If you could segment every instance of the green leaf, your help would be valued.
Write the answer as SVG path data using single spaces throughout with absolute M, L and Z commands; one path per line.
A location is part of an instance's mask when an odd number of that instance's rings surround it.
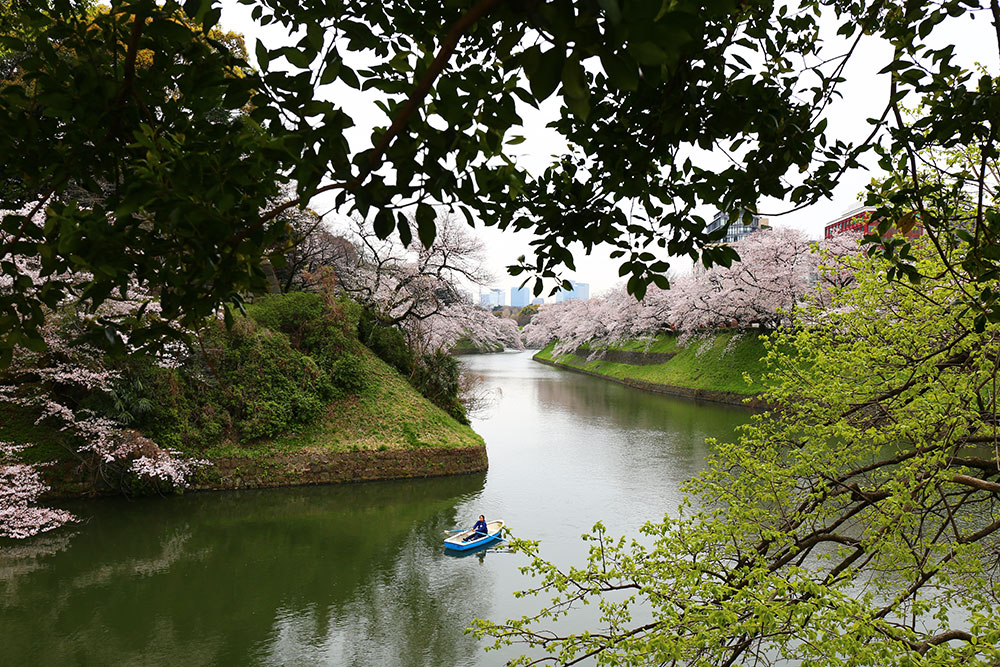
M 589 89 L 586 84 L 584 70 L 578 58 L 574 57 L 566 60 L 563 67 L 561 80 L 562 80 L 564 95 L 571 98 L 585 99 L 589 94 Z
M 629 44 L 628 49 L 638 63 L 645 65 L 656 66 L 667 64 L 671 59 L 667 52 L 655 43 L 648 41 L 644 41 L 633 44 Z
M 412 242 L 412 232 L 408 221 L 404 215 L 400 213 L 396 224 L 400 240 L 400 241 L 405 247 L 409 247 Z
M 563 66 L 565 59 L 565 52 L 563 48 L 556 46 L 540 54 L 537 62 L 531 70 L 526 70 L 531 91 L 537 101 L 542 101 L 548 98 L 556 89 L 561 79 Z
M 436 224 L 435 226 L 436 213 L 433 207 L 428 204 L 422 202 L 418 205 L 416 217 L 418 226 L 418 236 L 421 243 L 425 248 L 430 248 L 436 237 Z
M 565 100 L 567 106 L 570 111 L 576 118 L 582 122 L 586 121 L 589 115 L 590 109 L 589 101 L 585 98 L 566 97 Z
M 622 15 L 618 0 L 598 0 L 598 4 L 606 13 L 608 21 L 613 25 L 618 25 L 622 20 Z
M 373 229 L 379 239 L 387 239 L 395 227 L 395 221 L 392 213 L 384 209 L 379 209 L 376 213 L 373 222 Z
M 603 67 L 612 85 L 622 90 L 634 91 L 638 90 L 639 80 L 639 76 L 638 69 L 634 62 L 630 62 L 610 53 L 606 53 L 601 55 L 600 59 Z
M 308 68 L 315 58 L 316 53 L 312 50 L 300 49 L 292 47 L 286 47 L 284 50 L 284 55 L 287 61 L 294 66 L 303 69 Z
M 257 40 L 255 47 L 255 53 L 258 67 L 262 70 L 267 70 L 269 64 L 271 59 L 271 55 L 270 52 L 260 40 Z

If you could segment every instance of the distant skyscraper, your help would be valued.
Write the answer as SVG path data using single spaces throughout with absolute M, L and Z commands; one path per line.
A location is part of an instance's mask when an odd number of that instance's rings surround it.
M 572 290 L 560 290 L 556 295 L 556 303 L 572 300 L 589 300 L 589 284 L 585 283 L 578 283 L 574 281 L 570 281 L 572 286 Z
M 513 307 L 524 307 L 528 305 L 530 298 L 530 290 L 526 287 L 512 287 L 510 291 L 510 305 Z
M 493 289 L 488 292 L 482 293 L 480 297 L 480 305 L 487 308 L 493 308 L 499 306 L 504 306 L 506 302 L 506 298 L 504 290 L 500 289 Z

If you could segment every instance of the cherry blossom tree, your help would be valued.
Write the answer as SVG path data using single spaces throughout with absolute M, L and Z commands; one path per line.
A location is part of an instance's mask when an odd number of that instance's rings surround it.
M 413 326 L 426 326 L 426 334 L 422 336 L 414 336 L 415 340 L 424 340 L 428 350 L 444 349 L 449 351 L 461 338 L 468 338 L 474 347 L 481 349 L 489 349 L 499 345 L 510 348 L 523 349 L 524 346 L 519 328 L 514 320 L 494 315 L 491 311 L 465 302 L 460 302 L 449 306 L 433 316 Z
M 176 452 L 165 450 L 120 422 L 80 406 L 81 399 L 96 393 L 111 394 L 120 374 L 108 367 L 104 351 L 88 343 L 87 336 L 95 330 L 90 325 L 98 322 L 103 330 L 114 329 L 125 334 L 136 321 L 159 317 L 159 306 L 146 287 L 133 280 L 127 288 L 103 299 L 98 307 L 89 309 L 84 301 L 67 297 L 52 304 L 42 316 L 41 343 L 26 339 L 15 348 L 9 365 L 0 376 L 0 400 L 34 416 L 36 424 L 46 424 L 69 434 L 74 444 L 70 452 L 89 471 L 93 484 L 128 479 L 162 488 L 183 487 L 190 472 L 202 462 L 178 458 Z M 26 447 L 5 443 L 0 452 L 0 536 L 25 537 L 52 529 L 72 518 L 68 513 L 35 507 L 34 502 L 45 489 L 37 466 L 20 463 L 17 455 Z M 18 268 L 0 275 L 0 295 L 15 291 L 36 293 L 39 299 L 45 299 L 53 280 L 65 286 L 68 294 L 85 295 L 91 278 L 87 272 L 46 273 L 39 258 L 8 254 L 0 257 L 1 262 Z M 170 367 L 179 363 L 182 347 L 168 345 L 160 348 L 159 362 Z M 33 224 L 43 226 L 43 216 L 36 212 L 30 219 Z M 123 336 L 126 346 L 134 342 Z
M 405 332 L 411 348 L 418 353 L 441 349 L 447 350 L 463 337 L 469 337 L 475 345 L 486 348 L 496 346 L 522 347 L 516 324 L 511 320 L 496 318 L 488 311 L 470 303 L 462 287 L 484 286 L 493 278 L 485 269 L 485 247 L 481 241 L 464 230 L 462 224 L 452 216 L 438 218 L 434 242 L 427 248 L 417 239 L 405 246 L 392 240 L 381 240 L 369 226 L 362 221 L 354 220 L 347 234 L 352 240 L 356 252 L 340 254 L 333 266 L 341 288 L 354 299 L 372 310 L 384 326 L 396 326 Z
M 728 267 L 714 267 L 708 270 L 696 271 L 684 281 L 672 300 L 670 322 L 677 329 L 690 330 L 719 326 L 747 326 L 753 324 L 770 329 L 789 323 L 789 314 L 795 304 L 814 284 L 818 256 L 812 250 L 812 244 L 799 230 L 777 229 L 753 234 L 737 244 L 742 259 Z
M 807 294 L 819 290 L 827 294 L 850 285 L 854 272 L 841 260 L 859 252 L 859 236 L 846 234 L 815 244 L 797 230 L 779 229 L 754 234 L 737 244 L 741 260 L 728 267 L 697 268 L 690 274 L 672 278 L 670 290 L 650 289 L 641 302 L 622 289 L 614 289 L 601 297 L 585 301 L 572 301 L 544 306 L 523 332 L 529 347 L 542 347 L 557 340 L 556 353 L 572 352 L 585 343 L 612 344 L 618 342 L 652 337 L 665 331 L 677 331 L 687 335 L 702 330 L 720 327 L 759 327 L 770 329 L 790 324 L 794 306 Z
M 356 260 L 356 252 L 351 242 L 343 236 L 333 233 L 325 219 L 314 210 L 292 207 L 283 210 L 278 220 L 287 226 L 284 237 L 274 250 L 281 252 L 280 260 L 275 261 L 273 267 L 275 283 L 271 290 L 284 293 L 291 291 L 316 291 L 322 289 L 323 272 L 326 267 L 349 265 Z M 280 196 L 269 202 L 269 206 L 278 208 L 295 198 L 295 189 L 290 183 L 280 186 Z

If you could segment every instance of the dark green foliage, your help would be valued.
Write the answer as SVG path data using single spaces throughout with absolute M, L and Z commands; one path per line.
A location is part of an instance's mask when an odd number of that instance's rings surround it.
M 352 353 L 344 353 L 334 361 L 330 370 L 330 375 L 335 385 L 347 393 L 356 394 L 363 393 L 368 386 L 369 381 L 359 356 Z
M 520 309 L 514 318 L 517 323 L 520 327 L 523 327 L 530 323 L 531 319 L 538 313 L 540 307 L 536 304 L 531 304 Z
M 298 204 L 321 191 L 332 193 L 336 207 L 372 220 L 377 235 L 433 241 L 435 204 L 458 211 L 471 222 L 535 232 L 534 258 L 522 258 L 511 272 L 555 279 L 562 268 L 575 269 L 571 246 L 588 253 L 602 243 L 612 244 L 629 292 L 641 298 L 650 284 L 666 287 L 671 255 L 729 266 L 737 254 L 697 213 L 707 201 L 724 211 L 754 211 L 761 196 L 807 205 L 828 197 L 846 170 L 860 168 L 865 151 L 879 150 L 885 170 L 909 173 L 910 185 L 872 193 L 884 216 L 879 232 L 920 222 L 928 232 L 944 236 L 967 229 L 971 248 L 962 265 L 984 280 L 996 277 L 1000 214 L 980 201 L 965 224 L 926 206 L 914 154 L 929 147 L 982 149 L 982 167 L 959 177 L 972 192 L 996 157 L 998 86 L 990 75 L 976 82 L 938 26 L 981 9 L 967 0 L 915 0 L 896 12 L 882 3 L 821 0 L 795 12 L 782 3 L 586 0 L 541 3 L 468 0 L 441 3 L 244 0 L 261 25 L 279 24 L 300 41 L 254 45 L 258 72 L 248 66 L 246 51 L 211 35 L 222 11 L 209 0 L 131 0 L 95 14 L 85 2 L 7 2 L 0 11 L 0 184 L 0 209 L 13 210 L 0 221 L 7 236 L 0 250 L 41 260 L 49 277 L 74 269 L 93 275 L 84 294 L 56 279 L 40 291 L 17 289 L 0 296 L 0 363 L 9 362 L 16 344 L 42 346 L 43 307 L 80 296 L 96 306 L 137 278 L 153 286 L 165 317 L 190 324 L 266 282 L 260 263 L 287 234 L 273 199 L 278 174 L 296 179 Z M 843 67 L 862 53 L 819 38 L 823 13 L 846 39 L 864 34 L 893 47 L 864 67 L 884 72 L 891 83 L 889 106 L 872 110 L 873 133 L 855 146 L 828 136 L 829 102 L 843 94 Z M 562 101 L 550 126 L 566 143 L 566 151 L 541 173 L 520 168 L 511 147 L 521 143 L 519 105 L 537 106 L 552 96 Z M 347 129 L 367 124 L 320 87 L 330 85 L 384 102 L 392 122 L 372 134 L 371 146 L 347 141 Z M 899 236 L 884 244 L 893 274 L 917 279 L 908 241 Z M 102 323 L 113 340 L 117 323 L 135 328 L 130 343 L 152 343 L 174 329 L 140 318 L 140 322 Z M 725 169 L 708 169 L 693 153 L 718 147 L 734 158 Z M 922 117 L 906 128 L 899 104 L 922 97 Z M 45 227 L 29 224 L 24 212 L 47 205 Z M 0 268 L 23 288 L 30 278 L 12 264 Z M 975 295 L 999 318 L 992 288 Z M 349 66 L 363 52 L 366 68 Z
M 87 274 L 85 290 L 67 281 L 48 279 L 44 290 L 17 289 L 0 294 L 0 363 L 9 362 L 16 343 L 44 347 L 39 328 L 47 318 L 42 307 L 80 298 L 96 306 L 138 281 L 154 286 L 162 317 L 99 321 L 95 340 L 119 340 L 118 329 L 128 327 L 130 345 L 158 344 L 179 331 L 167 321 L 176 319 L 191 328 L 224 303 L 241 304 L 241 294 L 267 289 L 261 263 L 284 233 L 284 224 L 262 218 L 260 212 L 277 192 L 276 174 L 288 173 L 293 156 L 245 113 L 258 85 L 238 37 L 208 31 L 215 22 L 205 15 L 184 21 L 178 3 L 138 0 L 95 11 L 84 2 L 21 2 L 0 4 L 0 71 L 7 73 L 0 86 L 0 210 L 16 212 L 4 215 L 0 255 L 16 254 L 40 259 L 47 277 L 76 271 Z M 45 210 L 46 226 L 30 224 L 25 213 Z M 27 276 L 7 262 L 1 270 L 23 283 Z
M 129 382 L 122 382 L 110 396 L 113 403 L 113 410 L 109 416 L 113 419 L 125 425 L 132 425 L 140 421 L 153 411 L 155 405 L 151 398 L 143 393 L 144 389 L 140 382 L 133 381 Z
M 412 379 L 414 386 L 427 398 L 461 423 L 469 423 L 464 407 L 458 398 L 460 372 L 458 362 L 449 353 L 439 350 L 422 356 Z
M 193 452 L 226 439 L 241 442 L 277 436 L 313 423 L 323 415 L 331 401 L 344 395 L 366 392 L 369 382 L 358 355 L 358 343 L 352 334 L 357 326 L 358 307 L 347 299 L 328 302 L 320 294 L 294 293 L 269 296 L 248 308 L 248 318 L 240 318 L 229 330 L 217 323 L 201 334 L 201 344 L 178 370 L 157 367 L 149 357 L 134 355 L 117 363 L 122 376 L 110 396 L 91 398 L 93 410 L 118 419 L 131 418 L 130 424 L 162 446 Z
M 321 319 L 324 314 L 324 298 L 321 294 L 309 292 L 290 292 L 282 295 L 264 295 L 257 302 L 247 307 L 247 315 L 259 324 L 274 331 L 280 331 L 288 335 L 297 348 L 305 331 L 306 325 Z
M 260 325 L 286 335 L 291 345 L 297 350 L 312 357 L 323 368 L 329 372 L 341 355 L 356 348 L 358 323 L 361 312 L 360 306 L 346 298 L 331 300 L 325 295 L 305 292 L 292 292 L 285 294 L 267 295 L 247 309 L 248 316 Z
M 241 320 L 228 333 L 220 329 L 215 333 L 220 342 L 221 357 L 216 364 L 225 395 L 224 405 L 234 417 L 234 425 L 241 440 L 275 436 L 311 422 L 321 415 L 326 405 L 337 393 L 329 375 L 310 357 L 294 348 L 286 335 L 258 326 L 250 320 Z
M 171 449 L 196 450 L 203 443 L 211 442 L 234 432 L 232 416 L 220 406 L 222 390 L 198 379 L 202 369 L 195 373 L 194 361 L 183 369 L 169 369 L 158 366 L 148 357 L 136 355 L 118 362 L 118 369 L 122 376 L 120 381 L 116 382 L 110 396 L 98 399 L 96 410 L 116 419 L 125 411 L 134 418 L 128 424 L 145 434 L 162 447 Z M 133 403 L 148 407 L 140 410 L 130 407 Z
M 362 310 L 358 323 L 358 339 L 380 358 L 394 367 L 403 375 L 410 376 L 414 366 L 412 353 L 403 334 L 398 328 L 391 326 L 385 326 L 380 323 L 377 316 L 368 308 Z

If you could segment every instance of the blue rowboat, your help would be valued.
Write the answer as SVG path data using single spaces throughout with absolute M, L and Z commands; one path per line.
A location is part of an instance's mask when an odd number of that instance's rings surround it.
M 465 541 L 465 539 L 473 535 L 474 531 L 472 529 L 460 532 L 444 540 L 444 545 L 446 549 L 457 551 L 466 551 L 489 544 L 500 539 L 501 531 L 504 525 L 503 520 L 495 520 L 487 523 L 488 534 L 479 538 Z

